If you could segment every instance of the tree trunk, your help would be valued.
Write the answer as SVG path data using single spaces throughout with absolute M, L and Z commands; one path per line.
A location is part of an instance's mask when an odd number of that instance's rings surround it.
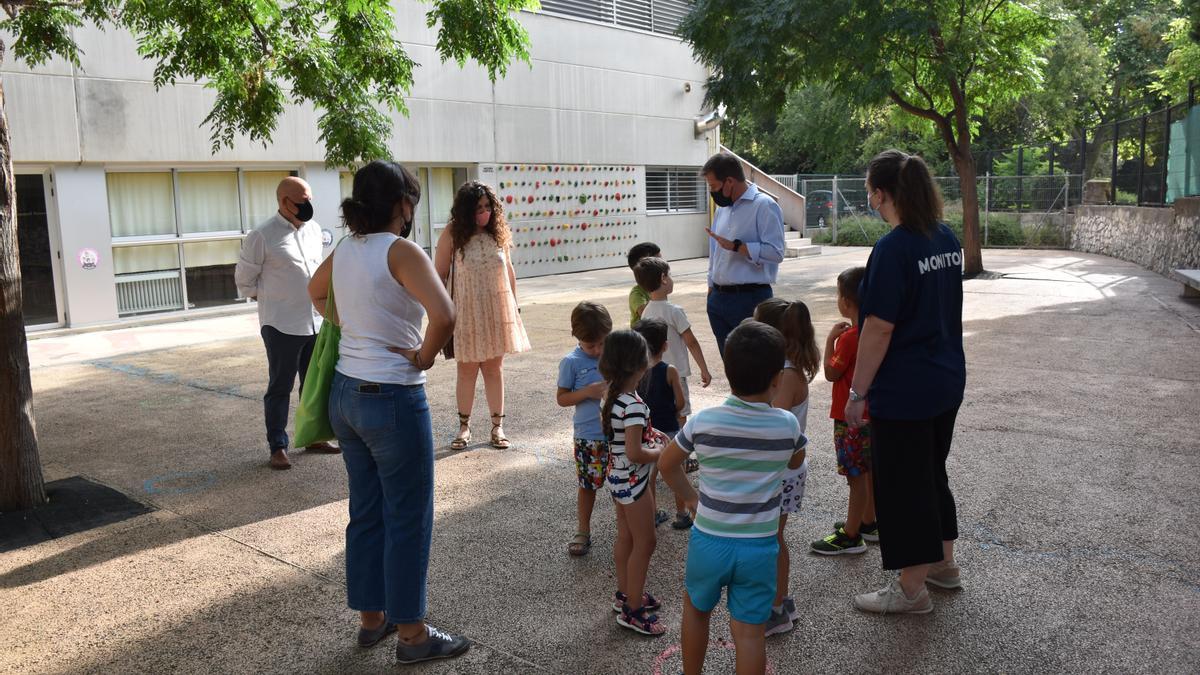
M 973 276 L 983 271 L 981 247 L 980 220 L 976 165 L 968 143 L 966 147 L 952 150 L 952 157 L 960 182 L 960 190 L 962 198 L 963 223 L 964 275 Z
M 27 345 L 23 319 L 21 277 L 16 225 L 15 186 L 7 119 L 4 109 L 3 84 L 0 80 L 0 204 L 0 338 L 5 346 L 0 368 L 0 513 L 32 508 L 46 501 L 32 409 L 32 395 Z M 0 62 L 4 61 L 4 45 L 0 42 Z

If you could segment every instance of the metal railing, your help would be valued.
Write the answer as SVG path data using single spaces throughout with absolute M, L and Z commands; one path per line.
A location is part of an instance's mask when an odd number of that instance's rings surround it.
M 977 178 L 976 187 L 984 245 L 1016 245 L 1032 242 L 1039 245 L 1065 241 L 1065 212 L 1082 202 L 1083 180 L 1079 174 L 1032 176 L 1000 176 L 984 175 Z M 806 230 L 828 233 L 835 244 L 850 230 L 855 242 L 873 243 L 883 231 L 879 214 L 870 206 L 863 175 L 840 175 L 817 177 L 801 175 L 774 175 L 774 179 L 786 185 L 795 184 L 795 191 L 806 197 Z M 961 230 L 963 219 L 962 188 L 958 176 L 934 177 L 944 202 L 944 219 L 953 229 Z M 993 223 L 1002 229 L 993 234 Z
M 1150 205 L 1165 205 L 1174 200 L 1168 188 L 1169 164 L 1199 150 L 1183 147 L 1172 151 L 1172 133 L 1180 133 L 1180 122 L 1186 119 L 1196 103 L 1196 84 L 1192 81 L 1185 101 L 1142 115 L 1110 122 L 1082 131 L 1077 137 L 1066 141 L 1031 144 L 1000 150 L 981 150 L 974 153 L 978 173 L 1019 177 L 1041 175 L 1078 174 L 1081 184 L 1097 179 L 1110 181 L 1107 198 L 1109 204 Z

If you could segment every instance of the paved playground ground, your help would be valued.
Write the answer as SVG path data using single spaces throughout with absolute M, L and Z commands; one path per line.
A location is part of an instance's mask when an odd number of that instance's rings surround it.
M 793 592 L 803 615 L 794 632 L 768 640 L 772 672 L 1195 672 L 1200 661 L 1200 414 L 1200 303 L 1180 298 L 1180 285 L 1129 263 L 1067 251 L 990 251 L 984 253 L 990 276 L 966 282 L 964 322 L 969 384 L 949 465 L 959 508 L 964 590 L 933 593 L 933 614 L 882 618 L 856 612 L 849 597 L 887 583 L 876 546 L 859 557 L 821 558 L 803 551 L 844 515 L 846 487 L 835 471 L 828 382 L 814 383 L 809 424 L 811 470 L 804 510 L 790 522 Z M 47 480 L 83 475 L 157 508 L 150 514 L 0 555 L 0 673 L 375 673 L 395 671 L 391 649 L 354 647 L 357 615 L 344 606 L 344 530 L 347 519 L 347 481 L 340 457 L 296 453 L 292 471 L 272 472 L 266 465 L 261 399 L 266 382 L 266 360 L 253 313 L 31 340 L 37 424 Z M 507 361 L 509 451 L 491 450 L 481 388 L 474 420 L 475 445 L 456 454 L 446 447 L 456 428 L 453 363 L 431 370 L 429 390 L 438 450 L 435 529 L 429 590 L 430 622 L 477 641 L 460 660 L 406 669 L 416 673 L 679 673 L 678 634 L 687 533 L 661 528 L 647 586 L 662 599 L 667 636 L 647 639 L 617 627 L 607 603 L 615 586 L 610 556 L 615 527 L 611 503 L 598 499 L 592 554 L 572 560 L 564 548 L 575 527 L 570 411 L 554 404 L 556 362 L 572 348 L 568 312 L 581 298 L 601 301 L 621 324 L 632 274 L 619 269 L 521 281 L 522 312 L 536 351 Z M 820 340 L 836 319 L 836 273 L 866 260 L 867 249 L 826 248 L 823 255 L 784 263 L 776 294 L 805 300 L 812 311 Z M 704 311 L 705 260 L 677 262 L 675 302 L 685 306 L 711 364 L 720 363 Z M 728 391 L 719 364 L 711 388 L 691 390 L 696 408 L 718 404 Z M 732 651 L 714 638 L 707 672 L 731 672 Z M 715 638 L 728 635 L 721 609 L 713 620 Z

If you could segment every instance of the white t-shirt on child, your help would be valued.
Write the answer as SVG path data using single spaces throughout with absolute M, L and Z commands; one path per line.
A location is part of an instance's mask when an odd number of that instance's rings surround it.
M 655 318 L 664 321 L 669 327 L 667 349 L 663 356 L 663 360 L 676 368 L 681 378 L 690 377 L 690 362 L 688 350 L 682 339 L 682 333 L 690 329 L 690 323 L 682 307 L 664 300 L 650 300 L 643 310 L 642 318 Z

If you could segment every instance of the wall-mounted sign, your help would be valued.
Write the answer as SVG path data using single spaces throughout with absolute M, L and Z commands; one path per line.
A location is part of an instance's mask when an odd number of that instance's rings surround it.
M 77 256 L 80 267 L 84 270 L 92 270 L 97 269 L 100 261 L 99 253 L 95 249 L 85 248 L 79 251 Z
M 328 229 L 322 228 L 322 241 L 323 247 L 328 247 L 332 245 L 333 241 L 333 235 L 332 231 Z

